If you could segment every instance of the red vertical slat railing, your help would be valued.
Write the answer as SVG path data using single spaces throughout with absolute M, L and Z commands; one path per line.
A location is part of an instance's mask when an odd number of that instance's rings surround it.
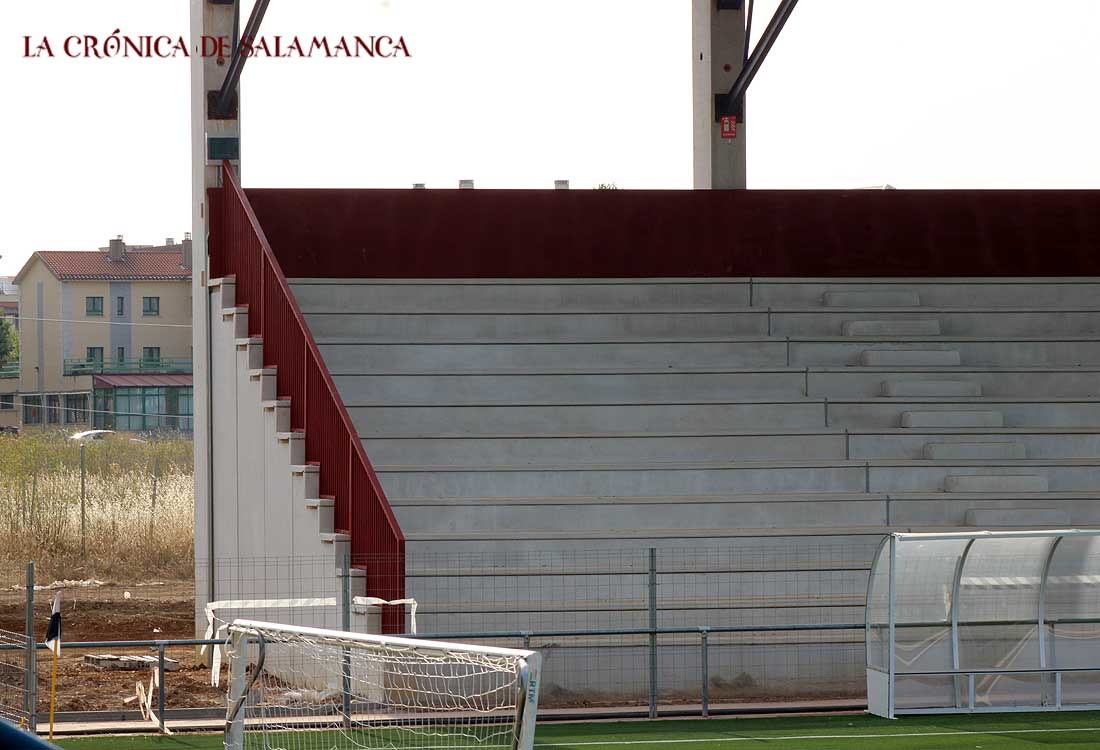
M 351 536 L 352 561 L 366 565 L 368 593 L 389 600 L 405 597 L 405 540 L 349 416 L 279 264 L 229 163 L 222 163 L 223 187 L 210 193 L 210 264 L 212 275 L 236 277 L 236 304 L 248 306 L 249 334 L 263 338 L 264 366 L 276 368 L 278 397 L 290 399 L 291 429 L 304 430 L 306 461 L 319 463 L 320 494 L 335 496 L 335 529 Z M 385 607 L 382 616 L 383 633 L 398 633 L 404 630 L 404 612 L 402 607 Z

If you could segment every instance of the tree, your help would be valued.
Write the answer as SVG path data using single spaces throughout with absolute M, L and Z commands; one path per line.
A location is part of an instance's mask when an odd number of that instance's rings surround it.
M 19 357 L 19 340 L 18 333 L 10 321 L 0 318 L 0 364 L 18 361 Z

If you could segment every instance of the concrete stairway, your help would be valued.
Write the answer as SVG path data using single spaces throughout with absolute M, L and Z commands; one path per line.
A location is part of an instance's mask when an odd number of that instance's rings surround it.
M 413 549 L 559 548 L 593 541 L 670 544 L 761 535 L 866 535 L 894 528 L 1100 524 L 1100 308 L 1095 280 L 794 280 L 790 279 L 464 281 L 293 280 L 291 285 Z

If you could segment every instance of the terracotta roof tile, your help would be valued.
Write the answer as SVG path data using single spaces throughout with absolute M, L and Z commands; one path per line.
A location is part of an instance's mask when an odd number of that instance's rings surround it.
M 133 279 L 156 280 L 183 280 L 191 278 L 190 270 L 182 268 L 182 251 L 158 251 L 145 250 L 128 252 L 122 261 L 110 261 L 107 252 L 95 251 L 37 251 L 37 255 L 55 276 L 63 280 L 124 280 Z

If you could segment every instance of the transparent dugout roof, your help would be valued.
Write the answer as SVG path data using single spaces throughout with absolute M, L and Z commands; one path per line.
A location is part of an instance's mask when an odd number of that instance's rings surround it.
M 891 608 L 893 604 L 894 673 L 901 674 L 944 669 L 1020 669 L 1076 666 L 1063 660 L 1072 658 L 1080 664 L 1077 649 L 1048 649 L 1050 628 L 1100 623 L 1100 529 L 1004 532 L 969 532 L 945 534 L 896 534 L 886 538 L 876 554 L 868 585 L 867 618 L 868 667 L 886 670 L 889 660 Z

